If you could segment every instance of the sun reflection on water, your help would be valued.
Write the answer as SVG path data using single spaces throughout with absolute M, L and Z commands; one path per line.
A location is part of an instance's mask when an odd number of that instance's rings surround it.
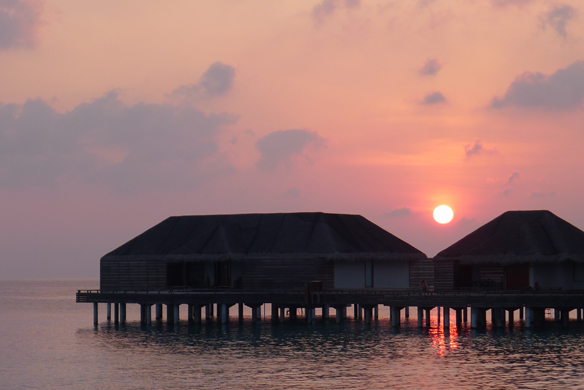
M 431 340 L 432 345 L 435 350 L 435 354 L 442 358 L 444 357 L 448 351 L 453 351 L 459 348 L 459 344 L 458 339 L 460 331 L 457 327 L 455 317 L 451 315 L 449 319 L 449 328 L 445 329 L 443 325 L 443 317 L 438 317 L 436 313 L 431 314 L 431 326 L 428 330 L 428 335 Z

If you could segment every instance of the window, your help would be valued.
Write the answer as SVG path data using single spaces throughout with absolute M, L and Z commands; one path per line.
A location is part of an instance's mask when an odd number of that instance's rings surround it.
M 584 282 L 584 263 L 575 263 L 574 266 L 574 281 L 577 282 Z
M 373 265 L 372 261 L 366 261 L 365 264 L 365 287 L 373 287 Z

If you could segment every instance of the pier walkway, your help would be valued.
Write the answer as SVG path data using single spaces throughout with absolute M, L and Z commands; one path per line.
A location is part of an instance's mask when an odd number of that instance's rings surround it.
M 492 325 L 500 327 L 505 325 L 505 314 L 508 314 L 509 324 L 513 323 L 514 313 L 519 310 L 519 319 L 525 319 L 525 327 L 537 325 L 544 320 L 546 310 L 555 309 L 555 319 L 567 325 L 570 311 L 576 310 L 578 321 L 582 319 L 584 304 L 584 291 L 540 290 L 500 291 L 479 291 L 423 292 L 419 290 L 346 290 L 309 292 L 295 291 L 266 291 L 177 289 L 151 291 L 120 291 L 78 290 L 76 296 L 76 302 L 94 303 L 94 323 L 98 323 L 98 303 L 107 303 L 107 317 L 111 319 L 111 305 L 114 304 L 114 317 L 116 322 L 125 322 L 126 304 L 141 304 L 141 322 L 150 324 L 152 316 L 151 311 L 154 305 L 156 319 L 162 319 L 162 306 L 166 305 L 168 323 L 178 321 L 180 305 L 188 305 L 187 319 L 196 323 L 202 320 L 201 310 L 204 309 L 206 319 L 212 318 L 216 306 L 217 316 L 223 324 L 229 321 L 229 307 L 239 304 L 239 318 L 243 319 L 243 305 L 252 308 L 252 323 L 261 318 L 260 306 L 271 303 L 273 320 L 282 320 L 288 311 L 291 319 L 295 319 L 297 308 L 305 309 L 307 323 L 315 320 L 315 309 L 320 308 L 323 318 L 329 319 L 329 308 L 336 309 L 335 318 L 338 323 L 346 318 L 346 309 L 353 305 L 356 317 L 363 317 L 367 323 L 376 318 L 379 305 L 390 307 L 392 326 L 399 327 L 402 309 L 408 317 L 410 306 L 418 309 L 418 327 L 429 326 L 430 310 L 442 307 L 444 326 L 448 328 L 450 312 L 454 311 L 457 324 L 467 321 L 467 313 L 470 308 L 472 329 L 486 326 L 486 313 L 490 310 Z

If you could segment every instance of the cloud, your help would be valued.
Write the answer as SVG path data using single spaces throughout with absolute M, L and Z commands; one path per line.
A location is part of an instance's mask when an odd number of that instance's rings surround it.
M 423 66 L 420 70 L 419 73 L 422 75 L 433 76 L 435 75 L 441 70 L 442 66 L 437 60 L 438 59 L 427 59 Z
M 446 98 L 444 96 L 441 92 L 434 92 L 425 96 L 421 104 L 426 105 L 433 105 L 437 104 L 444 103 L 446 102 Z
M 533 2 L 533 0 L 491 0 L 493 5 L 496 6 L 500 7 L 513 6 L 522 6 Z
M 498 154 L 498 151 L 495 149 L 489 149 L 485 148 L 482 144 L 482 141 L 479 139 L 475 139 L 473 144 L 468 144 L 464 146 L 465 154 L 465 156 L 467 159 L 477 155 L 485 154 L 489 155 Z
M 533 198 L 548 198 L 553 197 L 557 194 L 554 192 L 549 192 L 535 191 L 530 194 L 530 196 Z
M 69 112 L 58 113 L 42 100 L 30 100 L 21 105 L 9 104 L 0 106 L 0 188 L 30 186 L 52 186 L 73 181 L 100 184 L 122 191 L 183 188 L 191 188 L 229 172 L 233 169 L 218 150 L 218 138 L 223 126 L 235 122 L 237 117 L 225 114 L 205 114 L 192 108 L 149 104 L 126 105 L 118 99 L 118 93 L 112 91 L 92 102 L 79 105 Z
M 385 213 L 382 214 L 383 217 L 392 218 L 399 218 L 411 215 L 412 213 L 411 209 L 407 207 L 405 207 L 401 208 L 395 209 L 389 212 Z
M 507 185 L 511 185 L 512 183 L 520 178 L 520 173 L 516 171 L 509 176 L 507 181 Z
M 20 0 L 0 0 L 0 50 L 5 50 L 20 47 L 25 47 L 29 48 L 34 46 L 37 40 L 38 30 L 41 24 L 40 16 L 43 9 L 43 3 L 39 0 L 30 0 L 26 1 Z
M 295 157 L 303 157 L 307 158 L 304 153 L 309 146 L 320 147 L 324 145 L 324 139 L 315 132 L 299 129 L 277 131 L 273 132 L 259 139 L 256 143 L 256 147 L 261 155 L 257 165 L 263 171 L 273 170 L 279 166 L 291 166 Z
M 188 101 L 210 99 L 226 95 L 232 88 L 235 75 L 235 70 L 232 66 L 219 62 L 215 62 L 209 66 L 206 72 L 202 75 L 197 84 L 182 85 L 171 92 L 167 97 L 184 99 Z
M 344 8 L 354 8 L 360 6 L 360 0 L 324 0 L 319 3 L 315 5 L 312 11 L 312 16 L 315 21 L 319 24 L 323 23 L 325 19 L 335 13 L 337 9 Z
M 301 191 L 297 188 L 291 188 L 283 193 L 281 196 L 281 197 L 285 198 L 296 199 L 300 197 L 301 193 Z
M 542 26 L 545 30 L 546 25 L 548 25 L 554 29 L 558 34 L 564 38 L 568 37 L 567 36 L 566 26 L 568 22 L 573 19 L 577 16 L 577 10 L 569 5 L 564 5 L 560 6 L 556 5 L 541 17 L 542 22 Z
M 502 108 L 508 106 L 532 108 L 542 108 L 552 110 L 577 108 L 584 99 L 584 61 L 579 61 L 572 64 L 564 69 L 560 69 L 551 75 L 545 75 L 541 73 L 536 73 L 526 72 L 516 78 L 514 82 L 510 85 L 504 97 L 500 98 L 495 97 L 490 105 L 494 108 Z

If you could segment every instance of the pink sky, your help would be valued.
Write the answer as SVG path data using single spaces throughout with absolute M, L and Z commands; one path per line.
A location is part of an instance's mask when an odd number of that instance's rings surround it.
M 0 242 L 0 278 L 98 277 L 100 257 L 170 215 L 308 211 L 361 214 L 431 256 L 507 210 L 546 209 L 584 229 L 584 152 L 584 6 L 580 1 L 514 0 L 435 0 L 401 1 L 334 0 L 294 1 L 224 0 L 214 1 L 0 0 Z M 432 209 L 441 204 L 451 205 L 456 215 L 449 225 L 433 222 Z

